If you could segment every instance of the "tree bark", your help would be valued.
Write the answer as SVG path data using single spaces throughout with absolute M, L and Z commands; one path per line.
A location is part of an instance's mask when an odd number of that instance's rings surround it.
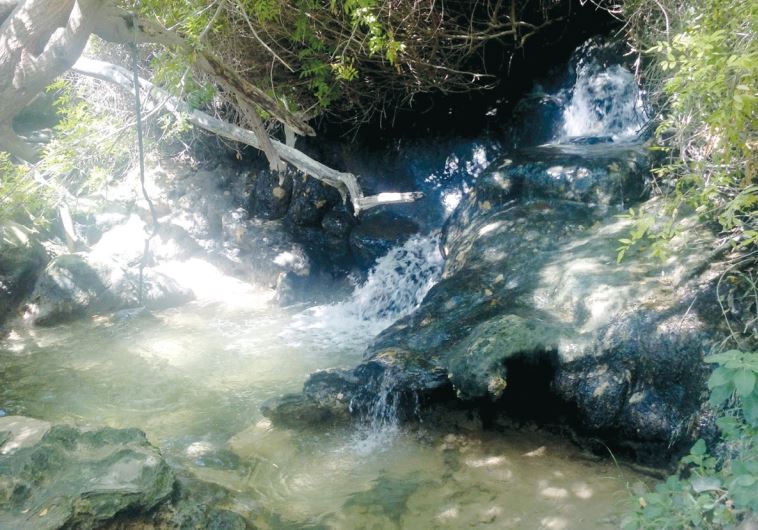
M 4 103 L 0 107 L 0 148 L 7 150 L 17 157 L 27 161 L 36 159 L 35 150 L 13 131 L 11 123 L 16 114 L 25 107 L 54 79 L 69 69 L 82 53 L 92 29 L 91 23 L 97 16 L 104 0 L 62 0 L 55 2 L 44 0 L 29 0 L 17 5 L 0 26 L 0 100 Z
M 149 42 L 178 47 L 189 56 L 196 56 L 195 65 L 254 113 L 257 105 L 278 120 L 302 135 L 314 135 L 314 131 L 302 118 L 289 111 L 263 91 L 243 79 L 227 65 L 205 50 L 194 53 L 190 46 L 178 35 L 149 22 L 135 19 L 132 14 L 113 5 L 111 0 L 0 0 L 0 100 L 4 103 L 0 109 L 0 147 L 21 159 L 29 161 L 36 159 L 35 150 L 12 130 L 11 121 L 25 107 L 52 81 L 71 67 L 81 54 L 91 34 L 95 33 L 107 40 L 118 43 Z M 279 160 L 273 159 L 271 164 L 279 168 Z

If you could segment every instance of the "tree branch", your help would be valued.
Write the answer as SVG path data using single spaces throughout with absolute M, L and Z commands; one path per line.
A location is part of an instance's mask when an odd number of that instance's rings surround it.
M 306 174 L 336 188 L 340 193 L 344 201 L 350 199 L 356 214 L 363 210 L 384 204 L 414 201 L 422 196 L 421 192 L 401 193 L 385 193 L 365 198 L 355 175 L 338 171 L 311 158 L 300 151 L 275 140 L 270 141 L 278 156 Z M 139 83 L 149 97 L 145 104 L 147 110 L 154 110 L 159 103 L 165 103 L 165 110 L 184 116 L 187 121 L 198 127 L 222 137 L 261 149 L 261 142 L 254 132 L 236 126 L 213 117 L 192 107 L 146 80 L 140 79 Z M 119 66 L 96 60 L 80 58 L 72 68 L 75 72 L 116 84 L 130 91 L 134 91 L 134 85 L 129 71 Z

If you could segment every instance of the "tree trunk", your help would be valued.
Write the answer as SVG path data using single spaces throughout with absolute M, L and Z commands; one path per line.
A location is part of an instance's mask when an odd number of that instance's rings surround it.
M 11 123 L 16 114 L 30 103 L 50 82 L 70 68 L 82 53 L 92 29 L 91 23 L 97 16 L 104 0 L 62 0 L 54 2 L 47 0 L 29 0 L 17 5 L 0 26 L 0 101 L 4 102 L 0 108 L 0 147 L 21 159 L 28 160 L 36 158 L 34 149 L 14 132 Z
M 79 58 L 92 32 L 115 43 L 151 42 L 179 48 L 189 56 L 195 56 L 196 67 L 209 75 L 224 89 L 253 111 L 257 106 L 302 135 L 313 135 L 314 131 L 307 123 L 264 92 L 246 81 L 210 53 L 204 50 L 194 54 L 188 44 L 178 35 L 149 22 L 135 19 L 132 14 L 113 5 L 109 0 L 0 0 L 0 101 L 4 102 L 0 110 L 0 148 L 23 160 L 31 161 L 36 158 L 35 150 L 14 132 L 11 125 L 13 118 L 56 78 L 70 68 Z M 279 160 L 272 160 L 272 165 L 279 166 Z
M 190 57 L 195 57 L 195 66 L 212 77 L 238 104 L 255 133 L 213 118 L 176 99 L 169 99 L 168 107 L 174 112 L 186 113 L 192 123 L 219 135 L 264 150 L 273 168 L 281 169 L 280 157 L 307 174 L 337 188 L 345 201 L 349 194 L 356 213 L 362 209 L 389 202 L 407 202 L 418 197 L 412 194 L 365 198 L 354 175 L 337 171 L 310 158 L 294 148 L 268 138 L 257 114 L 256 107 L 260 107 L 292 130 L 304 135 L 311 135 L 315 132 L 301 117 L 291 112 L 264 92 L 242 78 L 228 66 L 205 50 L 194 50 L 178 35 L 152 23 L 138 19 L 132 14 L 113 5 L 112 0 L 0 0 L 0 148 L 25 161 L 34 161 L 37 157 L 36 150 L 16 134 L 12 127 L 12 119 L 58 76 L 70 69 L 79 58 L 91 34 L 96 34 L 112 42 L 125 43 L 151 42 L 178 48 Z M 127 71 L 113 65 L 81 60 L 78 71 L 90 70 L 88 74 L 104 78 L 134 89 Z M 140 81 L 152 91 L 161 91 L 146 81 Z M 161 97 L 169 97 L 164 91 Z

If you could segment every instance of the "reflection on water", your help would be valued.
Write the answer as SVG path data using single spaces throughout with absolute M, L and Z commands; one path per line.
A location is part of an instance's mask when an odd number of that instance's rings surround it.
M 121 319 L 94 319 L 49 329 L 17 329 L 0 344 L 0 410 L 57 421 L 104 424 L 116 427 L 136 426 L 146 431 L 152 442 L 159 445 L 171 463 L 209 482 L 221 484 L 234 493 L 230 505 L 251 513 L 274 512 L 285 520 L 342 529 L 416 529 L 465 527 L 576 529 L 613 528 L 626 490 L 622 471 L 610 465 L 590 462 L 562 442 L 540 434 L 492 434 L 394 430 L 382 433 L 358 428 L 299 432 L 275 428 L 258 412 L 261 401 L 284 392 L 298 391 L 309 373 L 319 368 L 356 365 L 369 336 L 328 343 L 320 339 L 308 344 L 306 333 L 295 346 L 285 332 L 293 320 L 293 310 L 253 307 L 228 311 L 220 304 L 196 302 L 182 308 Z

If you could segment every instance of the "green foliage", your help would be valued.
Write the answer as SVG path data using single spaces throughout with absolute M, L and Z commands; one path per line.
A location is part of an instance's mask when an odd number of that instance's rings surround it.
M 167 50 L 162 50 L 154 55 L 151 62 L 153 67 L 153 82 L 166 88 L 168 92 L 184 100 L 194 108 L 201 109 L 209 105 L 216 94 L 215 87 L 210 83 L 203 83 L 196 80 L 185 59 Z
M 28 167 L 15 165 L 10 161 L 9 154 L 0 151 L 0 224 L 6 221 L 14 221 L 23 224 L 31 224 L 37 228 L 43 228 L 47 226 L 51 211 L 52 199 L 48 190 L 33 179 L 31 172 Z
M 651 257 L 663 260 L 669 255 L 670 251 L 669 241 L 680 232 L 680 227 L 676 224 L 676 217 L 661 218 L 641 210 L 630 209 L 626 212 L 616 217 L 632 221 L 632 227 L 626 237 L 618 240 L 619 244 L 617 248 L 617 263 L 621 262 L 628 252 L 634 249 L 641 251 L 646 250 Z
M 431 91 L 462 92 L 490 87 L 482 49 L 496 39 L 506 50 L 521 47 L 526 38 L 548 26 L 547 22 L 568 16 L 565 3 L 546 0 L 505 2 L 496 1 L 439 3 L 435 0 L 402 0 L 387 2 L 375 0 L 228 0 L 213 2 L 202 0 L 145 0 L 139 3 L 140 13 L 183 35 L 195 50 L 208 50 L 250 82 L 281 100 L 287 100 L 291 111 L 302 112 L 311 117 L 328 111 L 354 123 L 366 121 L 377 112 L 387 112 L 411 100 L 414 94 Z M 153 51 L 153 68 L 158 70 L 165 88 L 180 87 L 183 94 L 203 93 L 200 104 L 209 102 L 203 79 L 193 78 L 186 68 L 193 63 L 192 51 Z M 214 110 L 229 111 L 233 120 L 235 102 L 213 98 Z
M 718 365 L 709 378 L 710 404 L 722 412 L 716 421 L 722 435 L 722 443 L 709 453 L 704 440 L 699 439 L 680 463 L 679 473 L 673 476 L 636 500 L 637 506 L 624 525 L 624 530 L 645 529 L 720 529 L 733 525 L 749 513 L 758 513 L 758 383 L 758 353 L 732 350 L 706 357 L 704 361 Z
M 701 2 L 680 2 L 669 0 L 658 4 L 656 11 L 664 13 L 666 17 L 656 19 L 658 24 L 642 24 L 643 11 L 650 10 L 649 2 L 627 2 L 627 16 L 631 19 L 635 40 L 644 43 L 650 40 L 649 35 L 669 37 L 658 41 L 646 50 L 649 63 L 645 73 L 653 82 L 662 109 L 662 119 L 657 129 L 659 148 L 668 154 L 669 161 L 655 171 L 658 187 L 666 191 L 675 211 L 685 207 L 693 210 L 706 222 L 718 223 L 727 239 L 736 249 L 746 252 L 754 251 L 758 242 L 758 184 L 758 41 L 758 3 L 747 0 L 705 0 Z M 645 237 L 666 237 L 648 230 Z
M 109 179 L 118 177 L 126 172 L 130 165 L 132 156 L 132 148 L 135 143 L 135 131 L 133 123 L 116 119 L 117 115 L 115 108 L 96 107 L 96 103 L 89 102 L 79 96 L 71 82 L 59 80 L 47 89 L 57 93 L 56 108 L 60 120 L 55 126 L 53 139 L 45 148 L 43 159 L 38 166 L 39 171 L 56 176 L 60 185 L 73 195 L 97 190 Z

